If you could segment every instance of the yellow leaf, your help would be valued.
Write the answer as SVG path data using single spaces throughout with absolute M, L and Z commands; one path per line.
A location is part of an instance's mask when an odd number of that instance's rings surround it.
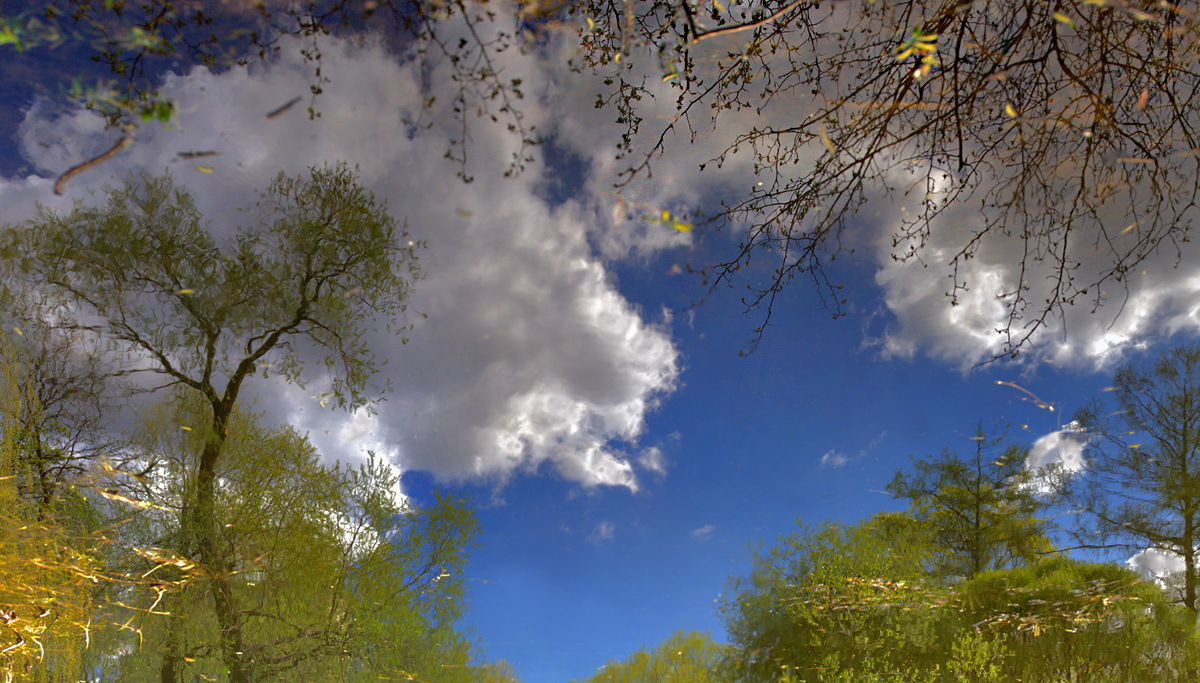
M 595 28 L 594 27 L 595 25 L 593 20 L 589 17 L 586 20 L 588 24 L 588 30 L 590 31 Z
M 1119 234 L 1122 235 L 1128 233 L 1132 230 L 1137 226 L 1138 222 L 1134 222 L 1122 230 Z
M 205 173 L 212 173 L 214 169 L 212 168 L 197 165 L 195 170 Z
M 1005 104 L 1005 113 L 1009 116 L 1013 118 L 1017 118 L 1017 113 L 1011 104 Z
M 191 431 L 193 430 L 189 427 L 185 426 L 181 426 L 181 429 L 187 431 Z
M 19 327 L 14 327 L 14 331 L 20 336 L 23 336 L 23 333 Z
M 661 214 L 662 218 L 662 220 L 664 223 L 670 220 L 670 214 L 668 210 L 664 209 L 663 209 Z
M 459 208 L 457 211 L 458 215 L 465 217 L 470 217 L 473 215 L 471 211 Z
M 190 294 L 194 293 L 194 289 L 182 289 L 178 291 L 178 294 Z
M 1149 95 L 1149 91 L 1148 86 L 1143 89 L 1137 101 L 1136 108 L 1139 110 L 1143 110 L 1148 102 Z
M 1053 18 L 1061 23 L 1065 24 L 1071 28 L 1071 29 L 1075 29 L 1076 27 L 1074 19 L 1060 12 L 1053 13 Z
M 826 131 L 824 124 L 820 124 L 818 127 L 818 132 L 821 139 L 831 154 L 836 156 L 836 148 Z
M 673 224 L 674 229 L 681 232 L 689 232 L 693 229 L 693 225 L 689 223 L 683 223 L 676 220 Z

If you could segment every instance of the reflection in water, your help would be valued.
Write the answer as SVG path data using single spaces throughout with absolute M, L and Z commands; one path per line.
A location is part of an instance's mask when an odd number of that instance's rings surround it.
M 583 634 L 560 640 L 594 658 L 654 642 L 580 681 L 1195 681 L 1200 351 L 1188 344 L 1112 371 L 1164 319 L 1170 333 L 1197 329 L 1194 278 L 1163 276 L 1172 255 L 1184 266 L 1194 187 L 1195 16 L 1189 8 L 1101 1 L 1063 8 L 1042 3 L 742 3 L 152 2 L 64 0 L 0 9 L 0 89 L 15 106 L 0 115 L 2 324 L 0 384 L 0 668 L 6 681 L 516 681 L 518 655 L 533 681 L 576 677 L 599 662 L 579 660 L 567 677 L 538 664 L 561 653 L 518 653 L 527 626 Z M 799 389 L 774 365 L 728 365 L 735 382 L 684 384 L 707 351 L 692 303 L 736 276 L 750 278 L 746 305 L 770 313 L 796 274 L 811 275 L 841 314 L 886 321 L 881 337 L 858 340 L 883 356 L 972 364 L 1021 353 L 1102 373 L 1112 405 L 1093 402 L 1028 445 L 980 425 L 961 450 L 938 441 L 887 448 L 930 449 L 882 483 L 905 453 L 871 465 L 886 431 L 875 413 L 933 413 L 943 386 L 859 388 L 839 434 L 820 413 L 865 356 L 819 358 L 798 377 L 835 365 L 834 381 Z M 723 635 L 697 630 L 674 602 L 700 571 L 734 577 L 715 605 Z M 1034 360 L 1019 381 L 988 378 L 1037 417 L 1061 414 L 1061 388 L 1035 390 Z M 872 292 L 858 312 L 823 259 L 866 251 Z M 766 520 L 807 518 L 735 571 L 728 536 L 758 537 Z M 1071 307 L 1076 299 L 1110 311 L 1117 282 L 1129 287 L 1131 316 L 1098 321 Z M 729 417 L 741 409 L 802 438 L 748 448 L 758 428 Z M 507 598 L 506 611 L 468 613 L 468 584 Z M 508 507 L 521 510 L 535 535 L 502 527 Z M 753 482 L 726 475 L 750 459 L 764 465 Z M 491 622 L 482 648 L 466 626 L 477 617 Z M 684 418 L 658 418 L 675 401 L 695 401 Z M 686 440 L 716 424 L 728 425 L 726 439 Z M 422 480 L 491 495 L 485 505 Z M 492 557 L 488 577 L 473 576 L 470 554 Z M 724 320 L 705 329 L 733 349 L 746 340 L 723 335 Z M 628 609 L 616 629 L 595 604 Z M 846 432 L 881 435 L 857 452 Z M 547 625 L 550 605 L 577 621 Z M 555 590 L 511 593 L 518 581 Z M 862 506 L 863 490 L 892 496 Z M 906 205 L 882 217 L 887 196 Z

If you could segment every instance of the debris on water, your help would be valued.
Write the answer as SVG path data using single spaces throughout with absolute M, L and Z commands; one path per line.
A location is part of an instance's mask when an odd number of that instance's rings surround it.
M 58 179 L 53 190 L 54 194 L 58 195 L 62 195 L 67 182 L 71 177 L 105 161 L 115 155 L 131 146 L 133 141 L 132 136 L 126 135 L 119 140 L 113 147 L 106 152 L 92 159 L 77 165 L 64 172 Z
M 281 106 L 267 113 L 266 118 L 270 119 L 278 116 L 286 111 L 302 100 L 298 95 Z

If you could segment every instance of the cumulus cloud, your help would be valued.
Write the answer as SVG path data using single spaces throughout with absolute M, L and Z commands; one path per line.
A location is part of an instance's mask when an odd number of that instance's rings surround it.
M 850 461 L 847 457 L 839 452 L 834 448 L 822 455 L 818 468 L 829 468 L 836 469 L 844 466 Z
M 1155 548 L 1148 548 L 1135 554 L 1126 561 L 1127 566 L 1148 578 L 1152 578 L 1161 587 L 1178 598 L 1182 598 L 1184 591 L 1184 575 L 1185 566 L 1183 558 L 1176 553 Z
M 712 524 L 708 524 L 691 531 L 689 535 L 692 539 L 701 540 L 708 540 L 716 527 Z
M 1054 488 L 1050 479 L 1038 475 L 1039 470 L 1044 471 L 1048 468 L 1054 472 L 1054 476 L 1070 475 L 1083 469 L 1086 465 L 1083 454 L 1090 437 L 1078 421 L 1072 421 L 1061 429 L 1042 436 L 1033 443 L 1026 458 L 1026 467 L 1034 473 L 1034 479 L 1029 485 L 1035 490 L 1041 493 L 1048 493 Z
M 466 185 L 454 177 L 459 168 L 444 157 L 453 128 L 444 112 L 433 112 L 431 129 L 416 132 L 406 121 L 416 117 L 433 90 L 452 85 L 444 73 L 423 74 L 370 44 L 353 46 L 328 37 L 321 68 L 330 80 L 316 104 L 322 117 L 311 121 L 299 106 L 269 120 L 264 114 L 308 89 L 308 75 L 296 43 L 285 41 L 278 61 L 252 69 L 238 68 L 216 75 L 201 67 L 166 78 L 161 91 L 176 101 L 181 115 L 172 129 L 144 126 L 130 150 L 71 180 L 62 199 L 50 194 L 56 173 L 112 143 L 114 136 L 89 112 L 54 113 L 37 104 L 28 111 L 20 134 L 26 158 L 42 175 L 0 182 L 4 221 L 17 221 L 31 215 L 35 200 L 60 210 L 131 170 L 172 171 L 192 193 L 218 239 L 228 239 L 247 217 L 239 212 L 276 173 L 300 174 L 312 165 L 344 160 L 357 167 L 360 181 L 408 223 L 411 235 L 429 245 L 419 256 L 427 277 L 418 284 L 407 308 L 429 317 L 414 317 L 408 345 L 377 328 L 367 335 L 395 389 L 374 418 L 330 411 L 311 397 L 328 379 L 311 373 L 307 391 L 275 381 L 254 384 L 268 419 L 289 421 L 308 433 L 327 456 L 353 460 L 369 447 L 403 469 L 421 469 L 447 479 L 480 478 L 502 482 L 517 472 L 535 472 L 545 463 L 565 479 L 585 484 L 637 487 L 634 460 L 652 472 L 666 466 L 661 458 L 635 454 L 646 414 L 676 386 L 678 355 L 665 324 L 652 324 L 619 293 L 603 259 L 686 244 L 687 235 L 668 229 L 622 236 L 623 246 L 597 255 L 591 241 L 610 227 L 608 222 L 587 199 L 550 205 L 541 190 L 543 168 L 537 163 L 515 179 L 501 177 L 518 143 L 503 127 L 480 120 L 472 129 L 469 171 L 477 180 Z M 534 88 L 548 81 L 534 56 L 508 55 L 505 77 L 524 76 Z M 532 97 L 524 110 L 528 121 L 550 128 L 550 111 Z M 205 172 L 176 153 L 195 149 L 220 153 L 204 159 Z
M 611 541 L 614 537 L 615 533 L 615 525 L 607 521 L 601 521 L 587 538 L 588 542 L 594 545 L 599 545 L 607 541 Z

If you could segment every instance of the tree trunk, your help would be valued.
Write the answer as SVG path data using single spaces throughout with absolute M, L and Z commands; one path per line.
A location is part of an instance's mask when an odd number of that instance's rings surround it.
M 222 659 L 228 669 L 230 683 L 249 683 L 251 678 L 244 656 L 244 645 L 242 627 L 230 577 L 232 568 L 220 541 L 220 531 L 215 509 L 216 467 L 220 457 L 232 404 L 213 405 L 213 431 L 206 442 L 201 457 L 197 475 L 197 500 L 193 520 L 199 556 L 211 573 L 209 581 L 213 596 L 215 614 L 220 628 L 220 644 Z
M 1196 612 L 1196 585 L 1197 581 L 1195 564 L 1194 515 L 1186 512 L 1184 520 L 1184 531 L 1182 539 L 1182 553 L 1185 565 L 1184 605 L 1192 612 Z

